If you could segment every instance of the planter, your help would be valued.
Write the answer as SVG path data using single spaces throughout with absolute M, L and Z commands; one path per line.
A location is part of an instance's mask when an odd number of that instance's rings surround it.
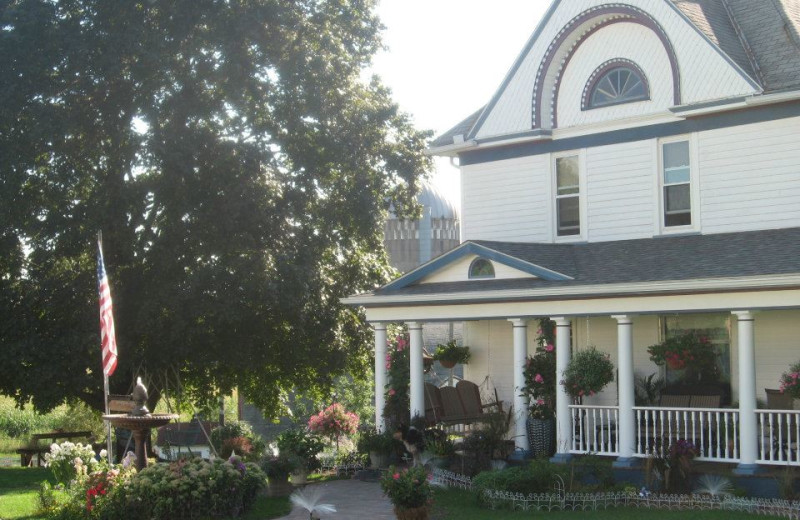
M 413 508 L 401 508 L 395 505 L 394 510 L 397 520 L 427 520 L 429 517 L 429 510 L 428 506 L 424 506 Z
M 298 470 L 291 473 L 291 481 L 293 485 L 303 485 L 307 483 L 307 478 L 308 472 L 304 469 Z
M 553 455 L 555 451 L 555 418 L 545 419 L 528 418 L 526 426 L 530 450 L 533 457 L 549 457 Z
M 370 452 L 369 455 L 371 467 L 376 468 L 383 468 L 387 466 L 389 461 L 389 457 L 387 454 L 379 452 Z
M 445 360 L 440 360 L 439 362 L 442 367 L 448 369 L 450 369 L 454 368 L 457 363 L 455 361 Z

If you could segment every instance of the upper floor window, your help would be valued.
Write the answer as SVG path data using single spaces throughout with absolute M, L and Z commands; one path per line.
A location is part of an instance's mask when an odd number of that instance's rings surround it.
M 583 110 L 608 106 L 649 99 L 649 86 L 644 74 L 638 66 L 629 60 L 615 59 L 601 65 L 590 77 L 585 89 L 582 104 Z
M 662 158 L 661 162 L 663 198 L 662 204 L 663 210 L 663 223 L 665 227 L 688 226 L 692 225 L 691 203 L 691 170 L 690 149 L 689 140 L 662 143 Z
M 557 157 L 555 161 L 556 181 L 556 210 L 557 236 L 569 236 L 580 235 L 580 186 L 579 155 Z
M 482 258 L 477 258 L 470 263 L 469 272 L 469 279 L 482 278 L 494 278 L 495 274 L 494 267 L 490 261 Z

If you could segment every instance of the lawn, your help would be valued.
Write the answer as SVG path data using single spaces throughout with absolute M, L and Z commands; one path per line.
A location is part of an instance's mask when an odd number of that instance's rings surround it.
M 38 492 L 40 481 L 49 480 L 53 483 L 50 471 L 44 468 L 2 467 L 0 471 L 0 518 L 5 520 L 16 519 L 35 519 L 40 517 L 34 516 L 38 506 Z
M 576 518 L 592 520 L 637 520 L 643 518 L 649 518 L 661 520 L 742 520 L 765 519 L 769 517 L 740 512 L 724 511 L 670 511 L 651 509 L 619 508 L 594 511 L 563 511 L 543 512 L 531 511 L 525 512 L 519 511 L 513 512 L 504 510 L 500 511 L 493 511 L 478 508 L 475 498 L 470 492 L 452 489 L 452 490 L 436 490 L 433 520 L 495 520 L 500 518 L 504 520 L 543 519 L 563 520 Z

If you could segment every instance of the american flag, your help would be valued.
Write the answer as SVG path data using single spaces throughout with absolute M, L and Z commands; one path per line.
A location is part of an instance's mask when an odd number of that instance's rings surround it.
M 115 371 L 117 364 L 117 349 L 115 337 L 114 321 L 112 311 L 112 303 L 109 282 L 104 265 L 101 243 L 98 241 L 98 262 L 97 266 L 100 314 L 101 343 L 102 349 L 103 371 L 106 376 L 111 376 Z

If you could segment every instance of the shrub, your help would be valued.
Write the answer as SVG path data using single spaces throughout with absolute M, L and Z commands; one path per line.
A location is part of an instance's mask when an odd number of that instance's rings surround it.
M 780 387 L 781 392 L 787 393 L 796 399 L 800 398 L 800 361 L 791 366 L 788 372 L 782 373 Z
M 390 454 L 395 447 L 395 440 L 392 435 L 388 432 L 381 433 L 374 429 L 360 431 L 357 446 L 358 453 L 367 454 L 374 452 L 384 454 Z
M 346 410 L 340 403 L 334 403 L 311 417 L 308 422 L 308 426 L 309 430 L 320 435 L 328 437 L 333 441 L 337 442 L 342 435 L 352 435 L 357 431 L 359 423 L 359 417 L 355 414 Z
M 287 479 L 290 473 L 297 469 L 296 467 L 295 460 L 285 455 L 280 455 L 275 457 L 266 458 L 261 461 L 261 468 L 265 473 L 268 479 L 281 481 Z
M 95 453 L 90 445 L 84 445 L 80 443 L 75 444 L 67 441 L 60 444 L 52 443 L 49 453 L 45 453 L 45 466 L 49 467 L 53 473 L 55 479 L 60 485 L 69 486 L 79 475 L 85 475 L 94 470 L 98 463 Z M 101 454 L 105 456 L 105 449 Z
M 149 466 L 133 477 L 126 489 L 126 503 L 129 509 L 128 518 L 170 519 L 223 518 L 230 516 L 238 516 L 252 504 L 258 491 L 265 483 L 265 475 L 255 464 L 242 462 L 237 456 L 229 460 L 215 459 L 209 461 L 198 458 L 184 459 L 170 463 L 160 463 Z
M 301 463 L 309 472 L 319 468 L 319 461 L 316 456 L 324 449 L 324 444 L 320 438 L 303 427 L 302 429 L 290 429 L 283 432 L 277 437 L 276 441 L 280 454 L 298 458 Z
M 585 396 L 593 396 L 614 379 L 614 365 L 610 360 L 608 354 L 601 352 L 592 347 L 577 352 L 564 372 L 564 379 L 561 383 L 573 398 L 579 398 Z
M 562 465 L 557 465 L 545 460 L 534 460 L 527 466 L 512 467 L 502 470 L 480 472 L 473 480 L 473 488 L 478 498 L 479 503 L 486 505 L 484 490 L 496 490 L 526 494 L 531 493 L 543 493 L 552 491 L 557 475 L 567 481 L 569 469 Z
M 247 422 L 241 421 L 227 421 L 225 424 L 213 429 L 210 436 L 212 444 L 217 452 L 221 457 L 226 458 L 231 455 L 231 450 L 236 449 L 238 455 L 242 456 L 248 461 L 257 461 L 263 456 L 266 446 L 261 437 L 253 432 L 252 428 Z M 244 450 L 249 442 L 249 453 L 240 453 L 239 450 Z M 247 444 L 246 442 L 238 438 L 243 438 L 247 440 Z

